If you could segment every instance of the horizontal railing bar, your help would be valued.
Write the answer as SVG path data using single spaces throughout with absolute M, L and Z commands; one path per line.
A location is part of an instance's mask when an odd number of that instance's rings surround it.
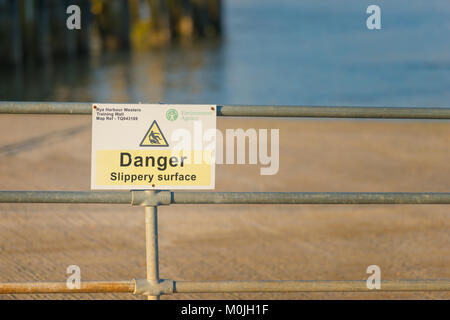
M 220 105 L 217 109 L 217 116 L 256 117 L 302 117 L 325 118 L 370 118 L 393 119 L 450 119 L 450 107 L 359 107 L 337 106 L 275 106 L 229 105 Z M 24 102 L 4 101 L 0 103 L 0 113 L 7 114 L 92 114 L 92 103 L 80 102 Z
M 92 103 L 70 102 L 26 102 L 6 101 L 2 101 L 0 104 L 0 113 L 7 114 L 92 114 Z
M 0 283 L 0 294 L 32 294 L 55 293 L 133 293 L 135 289 L 135 281 L 80 281 L 80 288 L 76 288 L 70 289 L 65 282 L 40 282 L 18 283 Z
M 302 281 L 180 281 L 174 282 L 175 289 L 174 292 L 179 293 L 215 293 L 238 292 L 353 292 L 388 291 L 450 291 L 450 280 L 381 280 L 381 288 L 376 290 L 367 288 L 367 283 L 365 280 L 345 281 L 332 281 L 328 280 L 318 281 L 310 281 L 304 280 Z
M 74 203 L 97 204 L 131 204 L 132 194 L 128 192 L 103 192 L 81 191 L 0 191 L 0 203 Z
M 224 116 L 249 117 L 295 117 L 318 118 L 369 118 L 392 119 L 450 119 L 450 108 L 433 108 L 429 107 L 425 108 L 397 107 L 351 107 L 329 106 L 223 106 L 218 108 L 217 116 Z
M 144 206 L 149 205 L 190 204 L 450 204 L 450 193 L 377 193 L 355 192 L 179 192 L 159 191 L 154 194 L 144 191 L 120 192 L 69 191 L 0 191 L 0 203 L 74 203 L 97 204 L 128 204 Z
M 241 192 L 173 192 L 171 203 L 176 204 L 450 204 L 450 193 L 371 193 L 355 192 L 351 193 L 343 192 Z
M 439 280 L 381 280 L 381 289 L 368 289 L 366 280 L 343 281 L 323 280 L 305 280 L 259 281 L 173 281 L 173 288 L 163 294 L 182 293 L 224 293 L 235 292 L 237 293 L 250 292 L 359 292 L 398 291 L 450 291 L 450 280 L 446 279 Z M 136 281 L 133 280 L 129 281 L 81 281 L 80 288 L 68 289 L 66 282 L 41 282 L 19 283 L 0 283 L 0 294 L 32 294 L 55 293 L 137 293 Z M 148 282 L 147 289 L 153 292 L 162 292 L 158 284 Z

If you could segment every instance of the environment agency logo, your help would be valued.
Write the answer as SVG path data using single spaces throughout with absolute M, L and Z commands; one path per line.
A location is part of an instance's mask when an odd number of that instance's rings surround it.
M 177 120 L 178 116 L 178 114 L 177 110 L 173 109 L 169 109 L 166 113 L 166 117 L 168 119 L 166 120 L 173 121 Z

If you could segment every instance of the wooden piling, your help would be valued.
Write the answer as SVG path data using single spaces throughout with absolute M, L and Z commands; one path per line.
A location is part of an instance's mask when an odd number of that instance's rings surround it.
M 50 22 L 51 34 L 50 33 L 52 57 L 59 58 L 74 57 L 76 50 L 76 38 L 75 36 L 76 30 L 68 30 L 66 23 L 68 16 L 66 12 L 67 8 L 73 3 L 69 0 L 50 0 Z
M 0 46 L 0 57 L 5 64 L 17 65 L 21 64 L 23 56 L 22 45 L 22 35 L 20 15 L 20 2 L 15 0 L 4 0 L 0 2 L 0 35 L 3 43 Z
M 98 11 L 95 11 L 95 20 L 98 28 L 102 43 L 102 47 L 107 50 L 110 49 L 117 50 L 128 49 L 130 45 L 129 27 L 130 21 L 130 17 L 129 1 L 125 0 L 117 0 L 113 1 L 109 0 L 97 0 L 93 3 L 97 6 Z
M 152 38 L 152 42 L 157 45 L 160 44 L 165 44 L 171 41 L 170 18 L 168 3 L 164 0 L 149 0 L 150 4 L 151 14 L 151 31 L 153 34 Z
M 23 56 L 22 41 L 22 35 L 20 15 L 20 2 L 15 0 L 10 0 L 11 6 L 10 18 L 11 20 L 12 34 L 11 32 L 12 39 L 11 43 L 12 47 L 11 59 L 15 65 L 21 64 Z
M 92 25 L 92 21 L 91 4 L 89 0 L 77 0 L 76 3 L 81 9 L 81 29 L 77 31 L 77 51 L 78 55 L 87 55 L 90 51 L 90 36 Z
M 35 17 L 34 21 L 39 22 L 35 24 L 35 40 L 36 56 L 38 60 L 45 63 L 49 63 L 52 59 L 51 41 L 50 32 L 50 0 L 37 0 L 36 4 L 35 13 Z
M 21 8 L 21 16 L 22 38 L 22 47 L 23 51 L 24 59 L 27 64 L 33 64 L 36 55 L 35 40 L 35 0 L 20 0 Z
M 209 32 L 210 32 L 211 36 L 219 36 L 223 33 L 222 22 L 223 13 L 222 4 L 222 0 L 209 0 L 207 4 L 208 6 L 207 10 L 208 10 L 207 14 L 209 22 L 209 25 L 211 29 Z
M 119 47 L 121 50 L 125 49 L 129 49 L 130 45 L 130 19 L 129 0 L 117 0 L 111 2 L 112 7 L 111 10 L 114 17 L 114 27 L 113 27 L 115 35 L 117 38 Z
M 195 35 L 199 38 L 202 38 L 206 36 L 206 30 L 208 22 L 207 19 L 207 1 L 209 0 L 192 0 L 193 13 L 194 27 L 194 31 Z
M 171 30 L 171 37 L 174 39 L 179 39 L 182 41 L 192 40 L 194 33 L 194 29 L 193 8 L 190 0 L 169 0 L 169 11 Z

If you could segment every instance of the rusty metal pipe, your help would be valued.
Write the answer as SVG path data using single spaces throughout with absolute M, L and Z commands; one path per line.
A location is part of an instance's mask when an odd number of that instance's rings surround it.
M 32 294 L 55 293 L 133 293 L 135 289 L 135 281 L 81 281 L 79 289 L 68 289 L 66 282 L 40 282 L 18 283 L 0 283 L 0 294 Z

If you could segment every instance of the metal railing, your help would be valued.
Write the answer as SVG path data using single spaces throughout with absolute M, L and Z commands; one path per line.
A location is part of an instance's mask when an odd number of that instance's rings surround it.
M 372 107 L 310 106 L 265 106 L 219 105 L 217 108 L 217 116 L 248 117 L 302 117 L 325 118 L 369 118 L 392 119 L 450 119 L 450 108 L 444 107 L 438 108 L 428 107 L 424 108 L 388 107 Z M 92 113 L 92 103 L 75 103 L 53 102 L 0 102 L 0 113 L 19 114 L 83 114 L 87 115 Z
M 0 203 L 67 203 L 90 204 L 130 204 L 136 206 L 155 206 L 175 204 L 450 204 L 450 193 L 377 193 L 343 192 L 189 192 L 179 191 L 175 192 L 165 191 L 150 191 L 112 192 L 74 191 L 0 191 Z
M 409 193 L 305 192 L 177 192 L 150 191 L 113 192 L 100 192 L 82 191 L 78 192 L 56 191 L 0 191 L 0 203 L 57 203 L 126 204 L 145 207 L 147 279 L 123 281 L 82 281 L 79 289 L 71 289 L 63 282 L 0 283 L 0 294 L 74 293 L 131 293 L 145 295 L 151 300 L 158 299 L 162 295 L 177 293 L 271 292 L 370 292 L 364 280 L 347 281 L 315 280 L 281 281 L 174 281 L 159 278 L 158 249 L 158 233 L 157 210 L 158 206 L 174 204 L 342 204 L 450 204 L 450 193 Z M 279 106 L 217 106 L 217 116 L 288 117 L 374 118 L 391 119 L 450 119 L 450 108 L 396 108 Z M 91 114 L 91 103 L 5 102 L 0 102 L 0 113 L 31 114 Z M 450 291 L 450 279 L 438 279 L 434 280 L 381 280 L 381 289 L 375 291 Z

